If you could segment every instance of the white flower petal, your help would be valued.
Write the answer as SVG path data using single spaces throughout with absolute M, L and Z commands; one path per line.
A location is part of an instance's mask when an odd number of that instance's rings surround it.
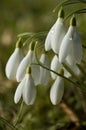
M 51 49 L 51 36 L 53 31 L 55 27 L 55 24 L 54 24 L 48 33 L 45 41 L 45 50 L 48 51 Z
M 41 67 L 40 68 L 40 77 L 39 84 L 46 85 L 48 84 L 50 77 L 50 72 L 48 70 L 44 69 Z
M 71 67 L 71 68 L 75 74 L 79 76 L 81 73 L 81 72 L 77 66 L 78 65 L 75 65 Z
M 18 103 L 22 95 L 24 87 L 25 81 L 25 77 L 20 83 L 17 88 L 14 96 L 14 102 L 17 103 Z
M 5 71 L 6 73 L 6 77 L 7 75 L 8 79 L 12 79 L 16 77 L 16 73 L 19 65 L 21 61 L 23 58 L 23 54 L 21 49 L 20 48 L 16 48 L 15 50 L 9 59 L 6 65 Z
M 66 58 L 71 52 L 72 50 L 73 52 L 72 48 L 73 50 L 73 45 L 72 32 L 73 30 L 70 26 L 66 35 L 65 35 L 63 39 L 60 47 L 59 56 L 59 60 L 62 64 L 64 62 Z
M 50 41 L 51 37 L 51 32 L 49 32 L 46 38 L 45 43 L 45 50 L 48 51 L 51 49 L 51 39 Z
M 58 72 L 58 71 L 62 65 L 61 64 L 59 61 L 58 57 L 56 56 L 58 55 L 55 55 L 52 60 L 51 63 L 51 70 L 56 71 L 54 72 Z M 55 73 L 51 72 L 51 75 L 52 79 L 56 79 L 57 75 Z
M 71 75 L 63 66 L 64 70 L 64 76 L 68 78 L 72 76 Z
M 45 69 L 42 67 L 40 67 L 40 71 L 39 84 L 47 85 L 49 81 L 50 77 L 50 71 Z M 49 62 L 48 58 L 46 54 L 42 54 L 40 58 L 40 62 L 45 66 L 48 68 L 50 68 Z
M 33 55 L 34 52 L 30 50 L 29 51 L 25 57 L 24 57 L 19 66 L 17 71 L 16 78 L 18 82 L 22 80 L 24 77 L 26 72 L 26 68 L 27 68 L 29 64 L 33 62 L 33 57 L 34 53 Z
M 79 35 L 77 31 L 76 27 L 72 26 L 70 26 L 67 33 L 64 38 L 61 45 L 59 55 L 59 60 L 61 63 L 65 61 L 66 58 L 67 60 L 70 65 L 75 65 L 73 64 L 80 63 L 81 62 L 82 54 L 82 47 Z
M 64 91 L 64 83 L 62 78 L 61 77 L 57 77 L 57 78 L 51 88 L 50 93 L 50 98 L 53 105 L 59 104 L 60 100 L 61 101 Z
M 74 38 L 73 42 L 74 54 L 76 61 L 76 63 L 80 64 L 82 57 L 82 46 L 80 38 L 78 33 L 76 29 L 76 28 L 75 26 L 74 33 Z
M 32 76 L 34 80 L 35 85 L 38 85 L 39 83 L 40 71 L 40 66 L 38 65 L 31 65 L 32 75 Z
M 72 63 L 71 61 L 72 60 L 67 58 L 65 61 L 65 63 L 73 72 L 74 73 L 79 76 L 81 73 L 80 69 L 78 67 L 75 63 L 76 62 Z M 69 77 L 73 76 L 64 68 L 64 76 Z
M 47 55 L 46 54 L 42 54 L 40 58 L 40 62 L 42 63 L 47 67 L 49 67 L 49 60 Z
M 59 50 L 62 40 L 66 33 L 66 29 L 62 21 L 63 19 L 62 18 L 58 18 L 55 24 L 55 27 L 52 33 L 51 38 L 51 46 L 54 52 L 57 53 L 59 52 Z
M 66 58 L 67 63 L 71 66 L 75 65 L 76 64 L 76 60 L 74 55 L 74 51 L 73 48 L 71 52 L 70 50 L 70 52 Z
M 25 81 L 23 93 L 23 98 L 24 102 L 28 105 L 32 105 L 34 103 L 36 96 L 36 87 L 35 87 L 33 79 L 31 75 L 30 74 L 26 74 L 25 77 Z

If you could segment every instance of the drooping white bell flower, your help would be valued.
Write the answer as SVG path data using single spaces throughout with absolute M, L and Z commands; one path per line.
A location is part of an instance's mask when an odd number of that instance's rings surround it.
M 24 57 L 19 66 L 17 71 L 16 78 L 18 82 L 22 80 L 24 78 L 26 69 L 29 64 L 31 64 L 32 61 L 33 63 L 33 53 L 35 53 L 31 50 L 29 50 L 29 51 L 25 57 Z
M 63 78 L 62 78 L 58 76 L 57 77 L 51 88 L 50 93 L 50 99 L 53 105 L 59 104 L 62 98 L 64 91 L 64 83 Z M 62 74 L 64 72 L 59 73 Z
M 45 50 L 48 51 L 51 49 L 51 40 L 52 34 L 54 30 L 55 26 L 55 24 L 54 24 L 48 33 L 46 38 L 45 41 Z
M 23 90 L 25 83 L 25 76 L 24 78 L 20 83 L 17 88 L 14 96 L 14 102 L 17 104 L 22 96 Z
M 16 73 L 19 65 L 24 56 L 23 57 L 23 53 L 21 47 L 21 40 L 20 38 L 16 44 L 16 47 L 13 53 L 10 57 L 6 65 L 5 72 L 8 79 L 15 79 L 16 77 Z
M 37 91 L 36 93 L 36 88 L 34 82 L 34 81 L 31 74 L 31 68 L 30 66 L 26 73 L 24 78 L 20 83 L 17 88 L 14 96 L 14 102 L 17 103 L 18 103 L 21 97 L 22 97 L 24 102 L 28 105 L 32 105 L 34 103 L 36 96 Z
M 46 85 L 48 84 L 50 77 L 50 71 L 40 66 L 40 71 L 39 84 Z M 49 60 L 47 55 L 44 53 L 43 53 L 40 58 L 40 61 L 45 67 L 50 68 Z
M 23 79 L 25 75 L 26 69 L 27 68 L 29 64 L 33 63 L 37 63 L 36 62 L 34 51 L 35 44 L 33 41 L 30 45 L 30 47 L 29 51 L 25 57 L 24 57 L 19 66 L 17 71 L 16 78 L 19 83 L 22 79 Z M 37 65 L 33 65 L 31 66 L 32 68 L 32 75 L 34 79 L 35 83 L 35 85 L 37 85 L 39 81 L 39 67 Z
M 63 38 L 66 33 L 66 29 L 63 23 L 64 13 L 62 8 L 61 8 L 58 14 L 58 18 L 56 22 L 50 30 L 46 38 L 45 43 L 45 50 L 47 51 L 51 49 L 56 53 L 60 52 L 59 51 L 60 46 Z
M 58 58 L 57 55 L 55 55 L 52 60 L 51 63 L 51 68 L 50 66 L 51 70 L 52 70 L 56 72 L 58 72 L 58 70 L 62 67 L 61 63 L 60 63 Z M 56 79 L 57 75 L 55 73 L 51 72 L 51 75 L 52 79 Z
M 76 28 L 76 20 L 74 16 L 71 20 L 71 23 L 67 33 L 66 34 L 62 41 L 62 42 L 59 53 L 59 60 L 62 64 L 65 60 L 66 59 L 69 64 L 72 65 L 76 64 L 76 63 L 80 64 L 82 56 L 82 47 L 80 38 L 78 32 Z

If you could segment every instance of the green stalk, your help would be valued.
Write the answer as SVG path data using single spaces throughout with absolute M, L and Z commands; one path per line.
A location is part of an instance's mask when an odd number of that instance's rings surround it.
M 61 8 L 59 7 L 64 6 L 62 7 L 72 4 L 84 3 L 84 2 L 77 0 L 65 0 L 60 3 L 58 4 L 57 5 L 53 10 L 52 12 L 56 12 L 57 8 Z
M 78 76 L 72 71 L 72 69 L 68 67 L 64 62 L 63 65 L 64 67 L 75 79 L 80 80 Z
M 63 22 L 67 20 L 71 15 L 75 14 L 86 13 L 86 8 L 81 8 L 83 9 L 78 9 L 74 11 L 73 11 L 64 18 Z M 84 12 L 81 11 L 85 10 L 84 11 Z
M 19 111 L 16 121 L 14 122 L 14 126 L 16 126 L 20 120 L 21 118 L 22 111 L 23 107 L 23 101 L 22 101 Z
M 27 32 L 19 34 L 18 33 L 18 37 L 25 37 L 23 38 L 28 37 L 37 37 L 46 36 L 48 31 L 43 31 L 45 32 L 32 33 L 34 32 Z
M 63 78 L 76 85 L 76 83 L 62 75 L 48 68 L 42 64 L 39 60 L 37 56 L 36 50 L 37 46 L 37 42 L 36 41 L 35 50 L 35 58 L 36 56 L 37 63 L 35 63 L 35 65 L 39 65 L 45 69 L 49 70 L 50 71 Z
M 83 84 L 79 82 L 79 78 L 75 75 L 75 76 L 77 80 L 76 82 L 75 82 L 70 79 L 69 79 L 66 77 L 48 68 L 42 64 L 39 60 L 37 56 L 36 50 L 38 42 L 36 42 L 35 48 L 34 52 L 35 50 L 35 56 L 37 61 L 38 62 L 34 64 L 37 65 L 39 65 L 45 69 L 49 70 L 50 71 L 63 78 L 76 86 L 80 88 L 82 88 L 82 90 L 86 90 L 86 88 Z M 72 74 L 74 73 L 72 72 L 71 70 Z

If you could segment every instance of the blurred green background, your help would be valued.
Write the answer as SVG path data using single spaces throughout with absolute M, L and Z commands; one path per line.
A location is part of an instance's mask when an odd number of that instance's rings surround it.
M 15 105 L 13 100 L 14 94 L 15 91 L 18 84 L 16 81 L 10 81 L 6 78 L 5 73 L 5 66 L 7 61 L 9 57 L 12 53 L 15 47 L 15 44 L 17 39 L 17 35 L 24 32 L 33 32 L 48 31 L 54 23 L 56 21 L 58 12 L 53 13 L 52 11 L 61 0 L 0 0 L 0 116 L 7 120 L 9 123 L 13 123 L 15 120 L 17 116 L 20 107 L 21 101 L 19 104 Z M 38 91 L 38 96 L 37 96 L 35 104 L 32 106 L 28 106 L 24 105 L 20 120 L 17 126 L 19 130 L 71 130 L 75 130 L 79 129 L 76 122 L 73 122 L 73 115 L 75 120 L 81 121 L 83 126 L 82 130 L 85 128 L 86 122 L 86 95 L 81 92 L 80 89 L 75 88 L 73 85 L 65 82 L 65 92 L 62 103 L 56 106 L 53 106 L 50 101 L 49 96 L 49 92 L 52 82 L 53 81 L 51 81 L 48 86 L 39 86 L 37 87 Z M 85 44 L 86 30 L 86 14 L 82 15 L 82 16 L 78 17 L 78 29 L 80 32 L 82 39 L 83 44 Z M 5 123 L 1 120 L 0 121 L 0 130 L 10 130 L 11 128 Z M 75 7 L 70 5 L 67 9 L 65 8 L 66 13 L 70 12 Z M 78 4 L 77 7 L 86 7 L 82 4 Z M 67 112 L 70 111 L 71 115 Z M 68 28 L 68 23 L 67 26 Z

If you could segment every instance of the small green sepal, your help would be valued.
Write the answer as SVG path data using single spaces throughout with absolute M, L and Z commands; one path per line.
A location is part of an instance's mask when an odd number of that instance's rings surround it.
M 35 44 L 37 44 L 33 41 L 30 43 L 29 50 L 34 51 L 35 48 Z
M 31 66 L 29 65 L 26 70 L 27 75 L 28 74 L 31 74 Z
M 70 21 L 70 26 L 76 26 L 76 19 L 74 15 L 73 15 Z
M 64 11 L 62 7 L 61 7 L 58 13 L 58 17 L 63 18 L 64 18 Z
M 21 36 L 16 43 L 16 48 L 21 48 L 22 47 L 21 40 Z

